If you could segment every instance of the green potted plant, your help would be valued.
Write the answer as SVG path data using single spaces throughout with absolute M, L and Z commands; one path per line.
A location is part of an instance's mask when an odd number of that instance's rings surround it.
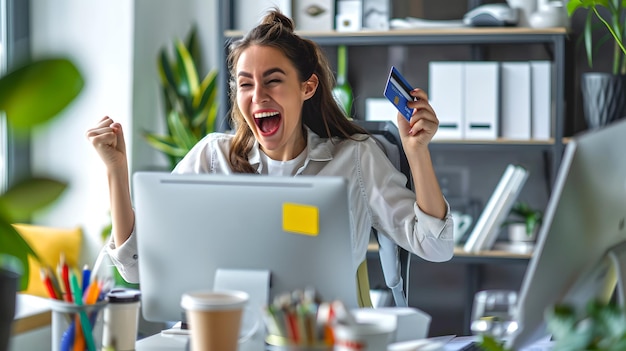
M 514 204 L 509 214 L 509 219 L 502 224 L 509 227 L 509 237 L 511 241 L 532 241 L 535 239 L 538 229 L 542 223 L 543 215 L 542 211 L 531 207 L 528 203 L 520 201 Z M 521 235 L 517 233 L 521 231 Z
M 595 128 L 607 124 L 626 115 L 626 48 L 625 44 L 626 32 L 626 0 L 570 0 L 567 5 L 568 15 L 571 17 L 582 8 L 587 10 L 582 36 L 589 68 L 593 68 L 593 58 L 604 44 L 613 44 L 612 68 L 610 72 L 586 72 L 581 75 L 581 88 L 583 96 L 583 106 L 585 118 L 589 128 Z
M 207 134 L 215 130 L 215 123 L 218 110 L 217 95 L 217 70 L 213 69 L 200 81 L 198 73 L 199 52 L 198 48 L 197 31 L 193 26 L 185 43 L 177 38 L 174 43 L 174 59 L 170 59 L 165 47 L 160 51 L 158 63 L 160 83 L 163 97 L 167 129 L 166 134 L 145 132 L 144 137 L 151 146 L 165 154 L 169 158 L 171 170 L 197 142 Z
M 579 311 L 571 305 L 558 305 L 546 311 L 547 328 L 552 334 L 555 341 L 552 350 L 557 351 L 578 350 L 618 351 L 626 350 L 626 309 L 613 303 L 605 303 L 593 300 L 588 303 L 584 311 Z
M 7 347 L 10 333 L 10 329 L 15 311 L 15 295 L 17 291 L 27 289 L 29 273 L 28 256 L 38 259 L 36 254 L 28 244 L 14 228 L 11 223 L 28 220 L 32 213 L 53 203 L 64 192 L 67 183 L 47 177 L 34 177 L 17 181 L 5 191 L 0 190 L 0 302 L 4 307 L 0 316 L 0 351 L 4 351 Z M 56 59 L 52 58 L 31 62 L 8 73 L 0 78 L 0 109 L 5 115 L 9 125 L 18 137 L 29 131 L 31 127 L 42 124 L 50 120 L 69 104 L 80 92 L 84 84 L 81 74 L 72 62 L 66 59 Z

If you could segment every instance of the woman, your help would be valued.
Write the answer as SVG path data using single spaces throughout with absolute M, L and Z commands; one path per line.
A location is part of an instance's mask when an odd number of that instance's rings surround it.
M 247 173 L 294 176 L 303 175 L 323 175 L 344 176 L 349 182 L 353 230 L 353 261 L 356 268 L 365 258 L 372 225 L 409 251 L 431 261 L 446 261 L 453 255 L 452 223 L 448 205 L 440 190 L 431 161 L 428 145 L 438 127 L 438 121 L 425 93 L 417 88 L 410 94 L 418 99 L 408 105 L 415 110 L 409 122 L 398 113 L 397 120 L 403 146 L 410 166 L 415 193 L 407 189 L 405 176 L 395 169 L 375 142 L 365 131 L 348 120 L 332 96 L 334 77 L 325 57 L 317 45 L 294 34 L 294 22 L 277 11 L 272 11 L 242 39 L 232 44 L 228 60 L 231 77 L 232 116 L 235 134 L 211 133 L 200 141 L 174 169 L 173 173 Z M 105 163 L 108 173 L 113 229 L 109 252 L 124 278 L 132 282 L 138 282 L 136 239 L 134 235 L 134 213 L 131 202 L 127 161 L 122 126 L 105 116 L 95 128 L 88 130 L 87 136 Z

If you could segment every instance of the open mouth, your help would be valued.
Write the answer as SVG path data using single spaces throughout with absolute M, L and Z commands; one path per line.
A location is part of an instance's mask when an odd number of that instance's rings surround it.
M 276 111 L 270 112 L 263 112 L 254 114 L 254 119 L 255 123 L 263 135 L 270 135 L 276 132 L 280 126 L 282 117 L 281 117 L 280 113 Z

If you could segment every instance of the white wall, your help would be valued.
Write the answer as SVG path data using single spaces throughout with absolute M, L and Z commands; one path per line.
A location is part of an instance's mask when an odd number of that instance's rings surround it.
M 97 1 L 71 0 L 31 0 L 31 48 L 33 57 L 59 55 L 71 58 L 81 71 L 85 80 L 85 87 L 74 103 L 49 125 L 39 129 L 33 138 L 32 165 L 34 172 L 50 174 L 68 181 L 70 186 L 60 201 L 36 218 L 35 223 L 64 227 L 80 226 L 84 228 L 86 239 L 84 261 L 91 264 L 101 245 L 100 231 L 109 221 L 109 205 L 108 186 L 104 167 L 85 136 L 86 130 L 95 125 L 102 116 L 109 115 L 123 124 L 132 171 L 165 166 L 164 158 L 145 143 L 139 135 L 144 130 L 158 131 L 163 118 L 157 78 L 156 61 L 158 50 L 177 37 L 183 38 L 194 21 L 198 21 L 203 48 L 214 48 L 216 0 L 119 0 Z M 217 55 L 207 55 L 207 67 L 213 67 Z

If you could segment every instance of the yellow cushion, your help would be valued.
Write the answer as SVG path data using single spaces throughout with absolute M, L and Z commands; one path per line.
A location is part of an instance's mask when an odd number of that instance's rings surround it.
M 62 253 L 65 255 L 65 259 L 69 266 L 75 268 L 77 267 L 80 254 L 82 235 L 82 230 L 80 227 L 70 228 L 60 228 L 48 227 L 24 224 L 14 224 L 15 229 L 20 233 L 38 255 L 40 259 L 41 264 L 29 256 L 29 264 L 30 270 L 28 287 L 23 293 L 44 297 L 49 297 L 47 292 L 41 279 L 40 271 L 42 264 L 50 267 L 56 274 L 56 269 Z

